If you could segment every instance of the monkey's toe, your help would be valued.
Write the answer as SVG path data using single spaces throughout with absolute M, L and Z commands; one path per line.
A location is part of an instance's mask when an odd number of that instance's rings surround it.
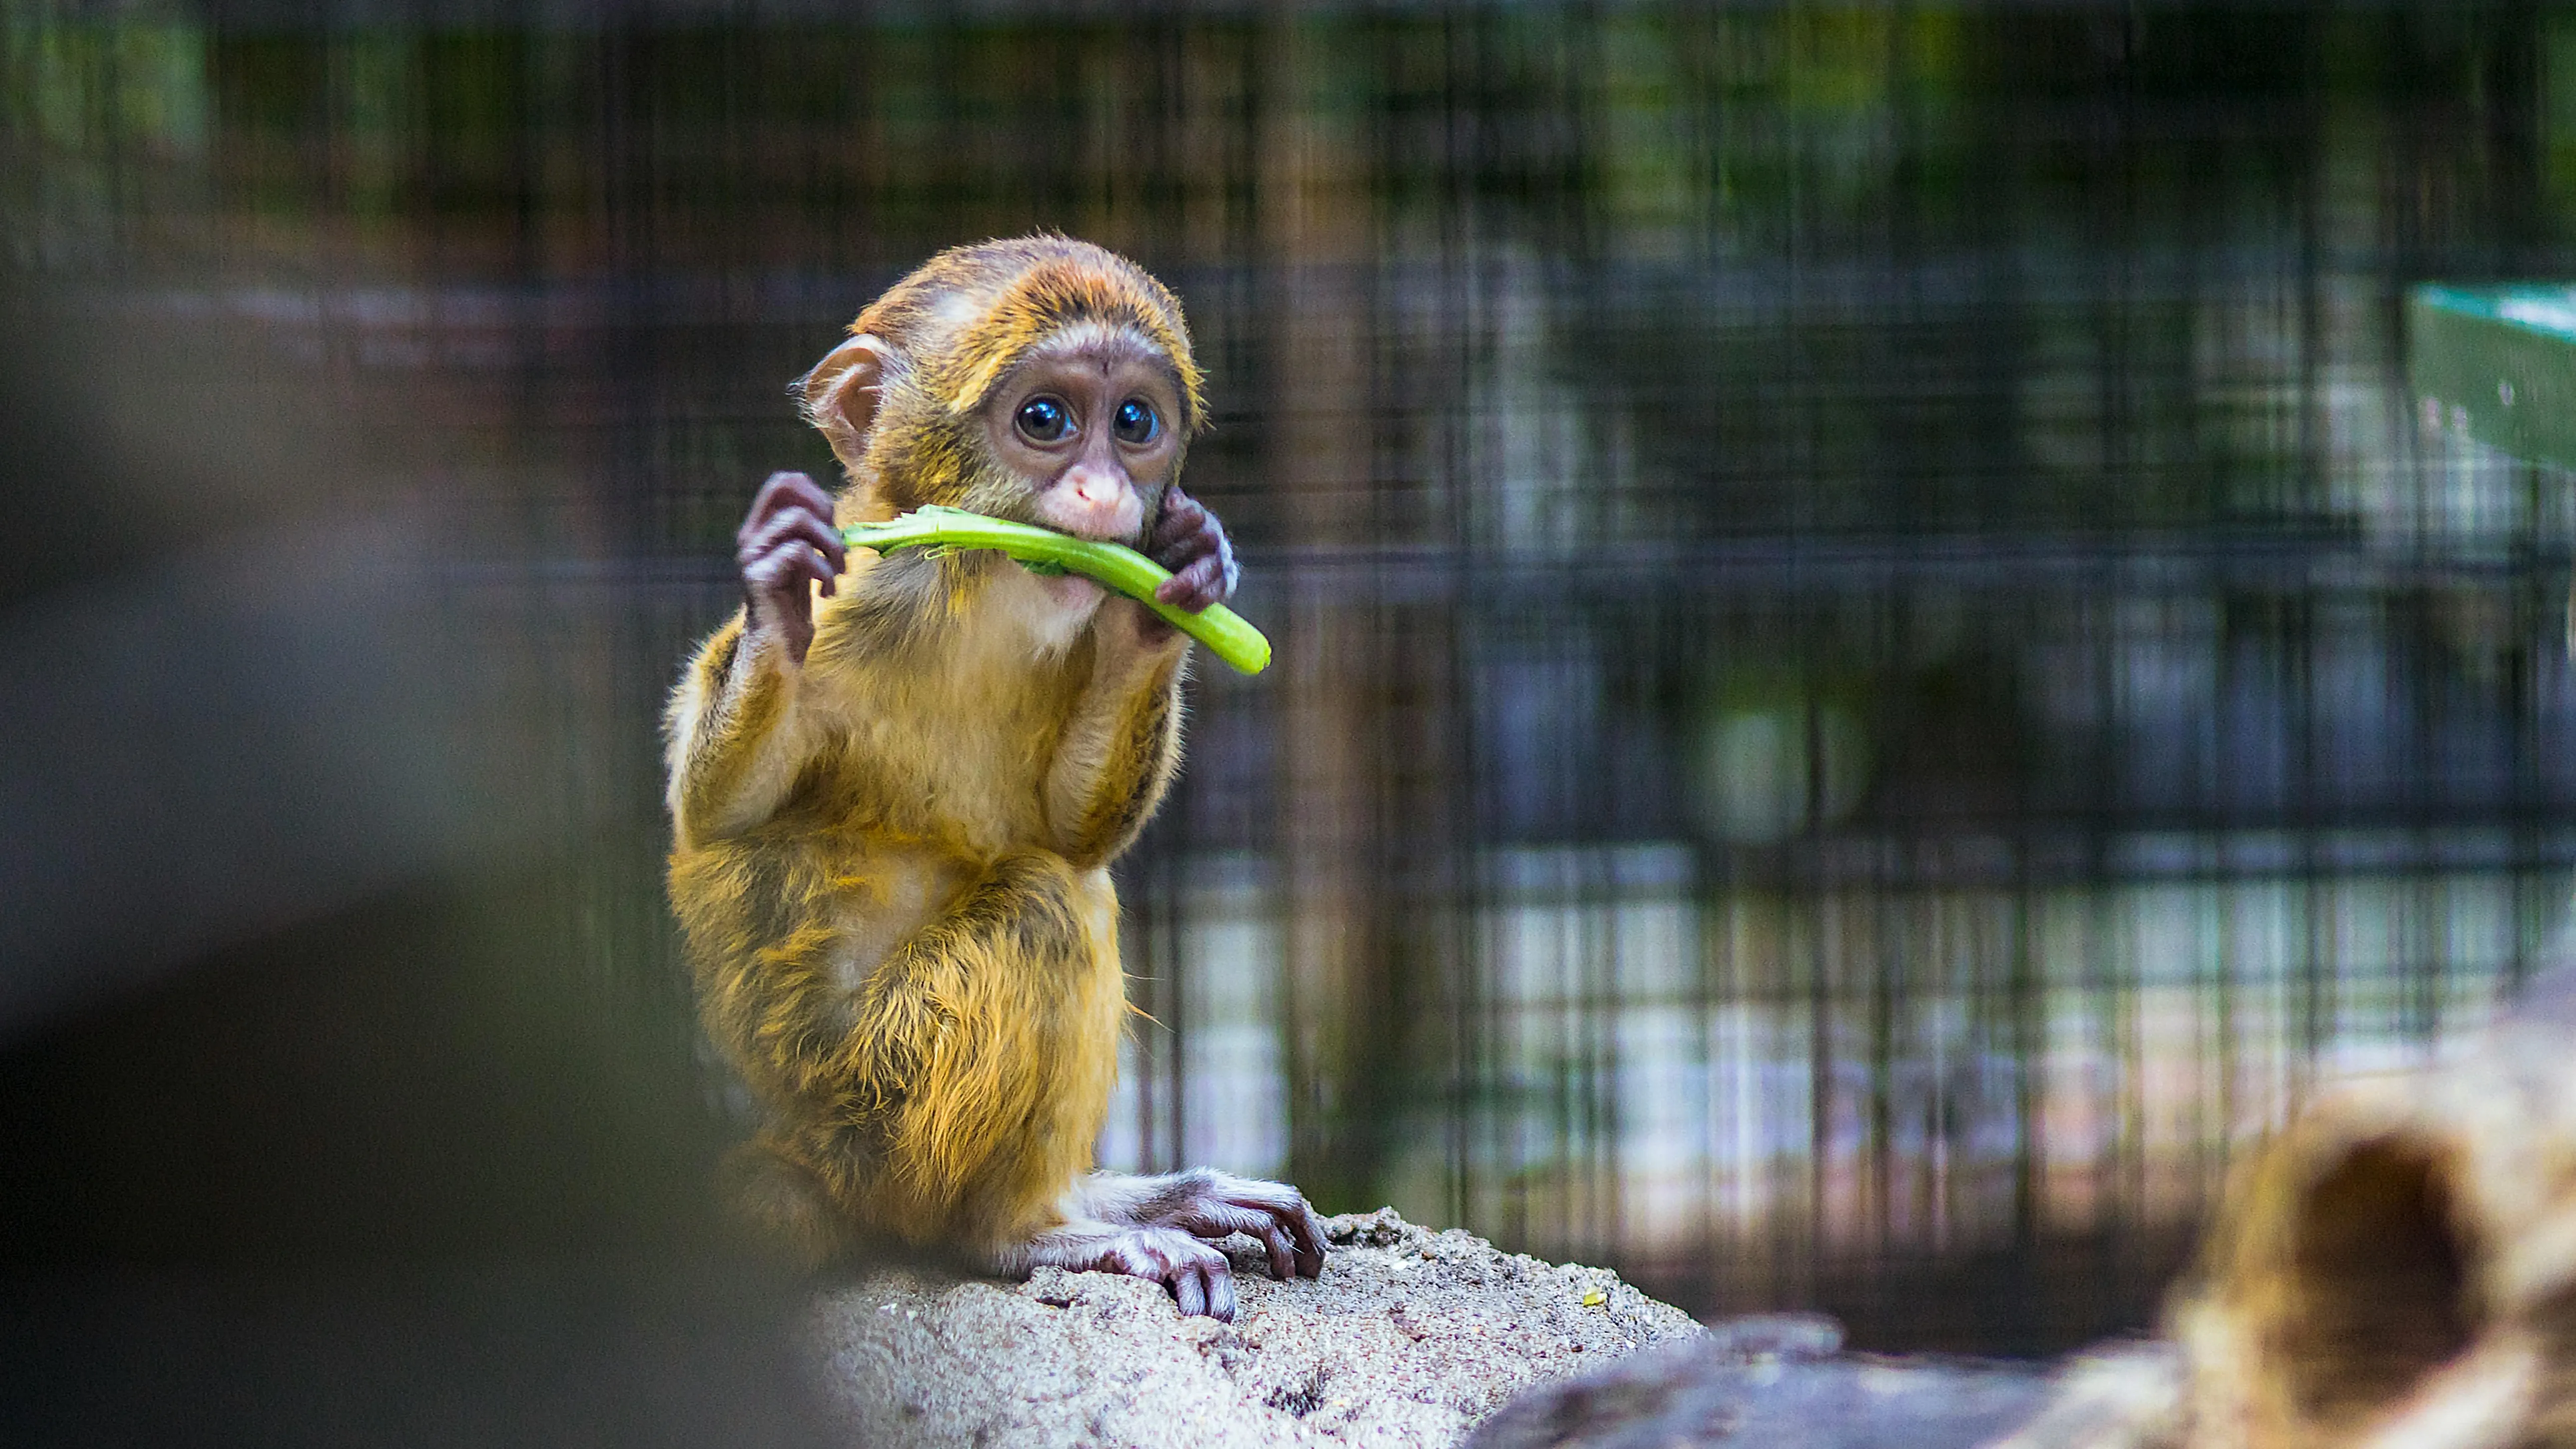
M 1142 1228 L 1109 1240 L 1088 1267 L 1159 1282 L 1171 1293 L 1183 1316 L 1208 1316 L 1229 1322 L 1234 1316 L 1237 1298 L 1226 1256 L 1182 1231 L 1169 1228 Z

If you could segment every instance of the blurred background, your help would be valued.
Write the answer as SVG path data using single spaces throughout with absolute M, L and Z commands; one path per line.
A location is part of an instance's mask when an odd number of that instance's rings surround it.
M 873 294 L 944 245 L 1052 227 L 1128 252 L 1185 298 L 1217 411 L 1188 471 L 1246 556 L 1241 608 L 1279 647 L 1261 678 L 1201 665 L 1185 778 L 1122 872 L 1139 1021 L 1103 1161 L 1146 1170 L 1202 1162 L 1299 1181 L 1327 1212 L 1374 1207 L 1617 1268 L 1696 1313 L 1820 1306 L 1871 1347 L 2042 1353 L 2145 1323 L 2228 1159 L 2325 1071 L 2422 1058 L 2546 954 L 2576 865 L 2576 694 L 2564 648 L 2576 495 L 2566 475 L 2466 443 L 2408 384 L 2407 286 L 2563 275 L 2576 242 L 2576 4 L 1350 5 L 741 5 L 5 4 L 1 3 L 0 823 L 0 1252 L 66 1364 L 137 1320 L 202 1348 L 204 1315 L 248 1315 L 290 1356 L 342 1336 L 311 1303 L 385 1302 L 510 1369 L 474 1327 L 493 1261 L 536 1321 L 629 1366 L 641 1322 L 736 1345 L 776 1304 L 710 1268 L 702 1171 L 729 1132 L 662 900 L 657 709 L 683 655 L 734 606 L 730 532 L 766 471 L 830 463 L 783 393 Z

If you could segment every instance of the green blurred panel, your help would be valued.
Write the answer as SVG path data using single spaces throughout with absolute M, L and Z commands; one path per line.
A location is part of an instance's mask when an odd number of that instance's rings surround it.
M 2417 287 L 2410 297 L 2411 378 L 2429 424 L 2456 429 L 2463 425 L 2474 438 L 2523 459 L 2576 469 L 2576 284 L 2529 284 L 2485 289 L 2432 285 Z

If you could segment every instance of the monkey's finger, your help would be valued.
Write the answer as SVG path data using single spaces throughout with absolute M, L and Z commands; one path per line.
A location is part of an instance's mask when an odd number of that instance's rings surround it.
M 1165 604 L 1198 613 L 1219 600 L 1218 589 L 1222 579 L 1223 560 L 1214 554 L 1207 554 L 1196 559 L 1157 587 L 1154 597 Z
M 1206 1314 L 1221 1321 L 1232 1321 L 1236 1315 L 1237 1297 L 1230 1270 L 1222 1256 L 1216 1256 L 1203 1269 L 1206 1279 Z
M 781 471 L 769 476 L 756 494 L 738 538 L 747 540 L 749 534 L 772 514 L 792 503 L 827 518 L 833 513 L 830 495 L 803 472 Z
M 1285 1253 L 1273 1249 L 1274 1264 L 1284 1258 L 1299 1276 L 1319 1277 L 1326 1242 L 1322 1223 L 1295 1189 L 1273 1184 L 1247 1184 L 1274 1188 L 1273 1192 L 1247 1191 L 1229 1199 L 1238 1209 L 1256 1214 L 1262 1226 L 1250 1230 L 1267 1242 L 1276 1234 L 1291 1250 Z
M 790 548 L 781 548 L 754 557 L 743 566 L 742 575 L 747 593 L 785 603 L 800 601 L 803 595 L 793 587 L 798 577 L 798 562 Z
M 790 542 L 756 559 L 742 571 L 747 596 L 757 609 L 765 599 L 767 609 L 780 620 L 810 625 L 810 581 L 821 581 L 827 594 L 835 589 L 828 566 L 807 543 Z
M 811 562 L 823 597 L 835 597 L 837 593 L 837 584 L 840 568 L 832 558 L 809 547 Z
M 1203 608 L 1210 604 L 1224 602 L 1233 595 L 1239 578 L 1239 571 L 1229 540 L 1211 518 L 1201 531 L 1156 554 L 1156 560 L 1179 575 L 1195 571 L 1207 580 L 1202 603 L 1190 607 Z M 1165 598 L 1165 603 L 1177 603 L 1175 599 Z
M 1152 540 L 1158 551 L 1175 547 L 1202 531 L 1211 518 L 1204 506 L 1188 496 L 1176 486 L 1165 495 L 1163 508 L 1152 534 Z
M 1180 1262 L 1172 1272 L 1168 1285 L 1174 1296 L 1180 1313 L 1184 1316 L 1206 1315 L 1209 1310 L 1209 1298 L 1206 1285 L 1201 1276 L 1202 1269 L 1196 1260 Z
M 1327 1252 L 1327 1237 L 1322 1221 L 1300 1194 L 1289 1217 L 1288 1227 L 1298 1243 L 1297 1270 L 1303 1277 L 1319 1277 Z
M 827 517 L 834 511 L 831 493 L 802 471 L 783 471 L 769 476 L 755 502 L 755 511 L 766 513 L 793 506 Z
M 802 507 L 781 509 L 765 521 L 742 546 L 742 551 L 753 554 L 765 553 L 790 540 L 801 541 L 813 547 L 838 571 L 846 568 L 846 543 L 824 516 Z
M 802 599 L 805 591 L 798 586 L 805 581 L 820 583 L 826 596 L 836 593 L 838 572 L 831 561 L 812 545 L 802 540 L 791 540 L 751 557 L 743 566 L 742 575 L 747 587 L 755 591 L 765 590 Z
M 1221 528 L 1212 519 L 1203 517 L 1196 527 L 1174 530 L 1159 536 L 1152 543 L 1152 556 L 1177 569 L 1183 562 L 1192 561 L 1204 555 L 1224 556 L 1230 552 L 1230 546 Z
M 1162 512 L 1166 516 L 1185 511 L 1205 512 L 1204 507 L 1189 493 L 1183 484 L 1175 481 L 1164 493 L 1161 506 Z
M 1265 1218 L 1255 1235 L 1263 1242 L 1267 1255 L 1271 1276 L 1276 1280 L 1286 1281 L 1298 1272 L 1298 1256 L 1287 1234 L 1275 1219 Z
M 769 557 L 779 561 L 779 574 L 783 587 L 794 588 L 800 581 L 809 581 L 820 585 L 825 596 L 835 595 L 837 574 L 830 561 L 814 546 L 800 539 L 792 539 L 773 549 Z
M 1263 1243 L 1274 1277 L 1284 1279 L 1294 1273 L 1295 1253 L 1288 1239 L 1281 1233 L 1278 1208 L 1254 1201 L 1230 1198 L 1206 1203 L 1183 1218 L 1180 1224 L 1197 1237 L 1214 1242 L 1238 1232 Z

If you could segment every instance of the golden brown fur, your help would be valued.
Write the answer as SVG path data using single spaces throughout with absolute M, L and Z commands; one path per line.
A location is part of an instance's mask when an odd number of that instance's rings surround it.
M 847 604 L 823 610 L 798 709 L 808 748 L 777 814 L 741 834 L 701 837 L 684 791 L 670 889 L 694 955 L 707 1026 L 774 1117 L 757 1147 L 808 1173 L 842 1215 L 916 1243 L 985 1251 L 1046 1226 L 1053 1202 L 1089 1161 L 1111 1086 L 1124 1003 L 1116 941 L 1116 901 L 1103 867 L 1123 837 L 1051 830 L 1037 806 L 1044 745 L 1059 733 L 1076 691 L 1079 652 L 1045 668 L 937 642 L 890 657 L 853 654 Z M 783 690 L 770 671 L 747 671 L 746 712 L 690 737 L 704 778 L 743 772 L 732 739 L 777 729 Z M 1156 796 L 1174 768 L 1175 732 L 1168 727 L 1106 768 L 1120 798 Z M 736 620 L 715 638 L 674 714 L 684 718 L 741 626 Z M 1136 715 L 1169 719 L 1170 670 L 1136 690 Z M 861 980 L 871 945 L 886 954 Z
M 700 649 L 668 709 L 673 903 L 686 937 L 707 1028 L 763 1105 L 769 1123 L 736 1159 L 749 1213 L 815 1261 L 881 1236 L 1005 1269 L 1035 1261 L 1027 1245 L 1093 1216 L 1098 1236 L 1133 1220 L 1134 1192 L 1081 1190 L 1109 1098 L 1125 1011 L 1110 863 L 1154 812 L 1178 765 L 1183 640 L 1146 638 L 1142 612 L 1104 609 L 1086 625 L 1052 605 L 1045 583 L 994 554 L 858 556 L 818 607 L 806 658 L 739 612 Z M 980 431 L 983 400 L 1036 347 L 1105 336 L 1159 355 L 1181 402 L 1181 436 L 1204 415 L 1186 330 L 1172 296 L 1133 265 L 1079 242 L 1039 237 L 945 253 L 862 312 L 847 344 L 803 383 L 808 408 L 849 471 L 835 508 L 844 523 L 939 502 L 1027 518 L 1030 484 L 997 464 Z

